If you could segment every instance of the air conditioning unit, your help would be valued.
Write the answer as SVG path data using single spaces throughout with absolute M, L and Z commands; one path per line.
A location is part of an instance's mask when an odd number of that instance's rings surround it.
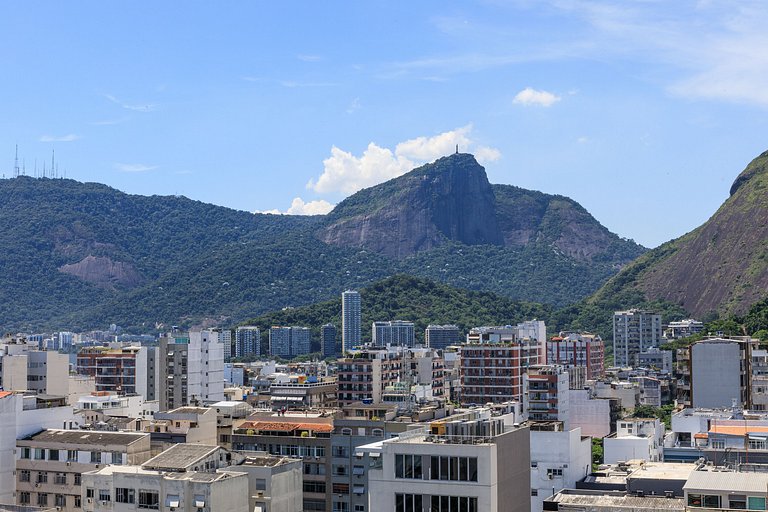
M 101 505 L 106 506 L 108 503 L 108 501 L 104 500 L 102 502 L 101 500 Z
M 91 502 L 92 504 L 92 498 L 88 498 L 87 497 L 86 502 L 90 504 Z

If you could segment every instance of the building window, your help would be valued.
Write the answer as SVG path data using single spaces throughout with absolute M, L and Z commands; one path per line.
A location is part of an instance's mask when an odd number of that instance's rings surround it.
M 554 478 L 558 478 L 563 476 L 563 470 L 559 468 L 550 468 L 548 469 L 547 470 L 547 475 L 550 479 Z
M 333 494 L 349 494 L 349 484 L 345 483 L 333 483 L 332 490 Z
M 535 497 L 538 496 L 538 489 L 532 488 L 531 491 L 531 496 Z
M 54 478 L 54 484 L 59 485 L 66 485 L 66 473 L 56 472 Z
M 355 511 L 356 512 L 365 512 L 365 505 L 360 504 L 356 504 L 354 509 Z
M 438 456 L 431 456 L 430 473 L 430 479 L 435 480 L 449 480 L 460 481 L 477 482 L 478 477 L 477 472 L 477 457 L 460 457 Z
M 348 503 L 344 502 L 338 502 L 334 501 L 332 507 L 332 512 L 349 512 L 349 507 Z
M 746 495 L 732 494 L 728 496 L 729 502 L 729 508 L 732 509 L 743 510 L 747 508 L 747 499 Z
M 30 482 L 30 471 L 28 470 L 20 470 L 19 475 L 19 481 L 22 482 Z
M 138 508 L 143 509 L 159 509 L 159 494 L 157 491 L 141 490 L 139 492 L 139 499 Z
M 712 449 L 725 449 L 725 440 L 723 439 L 712 439 L 711 438 L 710 443 Z
M 123 454 L 120 452 L 112 452 L 111 456 L 111 460 L 113 465 L 121 465 L 122 463 L 123 458 Z
M 326 493 L 326 483 L 322 481 L 306 481 L 306 479 L 303 483 L 303 492 L 320 493 Z
M 48 481 L 48 476 L 47 472 L 42 472 L 42 471 L 37 473 L 37 476 L 36 483 L 47 483 Z
M 21 459 L 30 459 L 31 453 L 31 449 L 28 447 L 22 447 L 21 450 Z
M 135 501 L 135 493 L 134 489 L 130 488 L 116 488 L 115 501 L 119 503 L 126 503 L 133 504 Z
M 99 501 L 111 501 L 111 494 L 109 489 L 99 489 L 99 495 L 98 497 Z
M 81 508 L 81 496 L 79 495 L 75 495 L 74 498 L 74 508 Z
M 67 450 L 67 461 L 72 462 L 76 462 L 78 457 L 77 456 L 78 453 L 77 450 Z
M 766 498 L 762 497 L 748 497 L 748 510 L 766 510 Z
M 48 457 L 49 457 L 48 460 L 54 461 L 58 461 L 59 459 L 59 450 L 49 450 Z
M 101 463 L 101 452 L 90 452 L 90 463 L 99 464 Z
M 477 504 L 478 499 L 476 497 L 458 496 L 445 496 L 431 495 L 431 510 L 447 511 L 454 512 L 474 512 L 478 511 Z
M 64 507 L 66 506 L 66 502 L 65 497 L 63 494 L 56 494 L 55 496 L 54 505 L 57 507 Z
M 45 458 L 45 450 L 40 448 L 35 448 L 34 452 L 34 456 L 35 460 L 44 460 Z
M 45 493 L 39 493 L 37 496 L 37 505 L 41 507 L 44 507 L 48 505 L 48 495 Z
M 25 491 L 24 492 L 20 492 L 19 496 L 19 500 L 20 504 L 25 505 L 31 504 L 30 503 L 30 493 Z
M 422 455 L 399 454 L 395 454 L 395 478 L 419 479 L 423 479 L 422 468 Z
M 422 501 L 423 496 L 420 494 L 403 494 L 397 493 L 395 496 L 395 512 L 414 512 L 423 510 Z M 433 505 L 433 510 L 444 510 L 440 508 L 435 509 Z M 445 510 L 449 510 L 447 507 Z
M 258 490 L 262 490 L 262 491 L 266 490 L 266 479 L 261 478 L 257 478 L 256 480 L 255 478 L 255 489 Z
M 74 476 L 74 485 L 81 485 L 81 474 L 79 473 L 75 473 Z
M 87 488 L 86 489 L 86 497 L 89 498 L 93 498 L 94 496 L 94 488 L 89 487 Z

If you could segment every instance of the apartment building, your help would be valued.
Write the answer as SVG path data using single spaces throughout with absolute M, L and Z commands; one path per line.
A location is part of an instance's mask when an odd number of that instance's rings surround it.
M 586 379 L 590 380 L 599 378 L 604 375 L 604 344 L 599 335 L 587 333 L 573 332 L 562 332 L 546 341 L 547 351 L 546 364 L 554 364 L 561 365 L 567 368 L 586 368 Z
M 183 332 L 176 331 L 160 338 L 158 350 L 159 381 L 160 383 L 158 397 L 161 410 L 173 409 L 192 404 L 201 404 L 214 403 L 224 399 L 224 349 L 219 337 L 219 333 L 213 330 Z
M 257 357 L 261 355 L 261 334 L 260 329 L 256 326 L 240 326 L 235 331 L 234 353 L 234 357 L 240 358 L 252 356 L 256 356 Z
M 81 483 L 83 473 L 97 469 L 105 465 L 120 466 L 141 464 L 150 458 L 150 438 L 148 434 L 138 433 L 68 430 L 46 429 L 17 441 L 16 479 L 16 504 L 41 507 L 54 506 L 66 511 L 76 512 L 83 508 Z
M 369 488 L 359 488 L 352 491 L 369 497 L 368 511 L 381 510 L 401 512 L 423 510 L 530 512 L 530 440 L 528 428 L 508 425 L 502 417 L 489 417 L 471 421 L 433 422 L 430 426 L 413 429 L 396 437 L 360 447 L 373 465 L 368 471 Z
M 110 347 L 84 347 L 77 354 L 76 363 L 77 373 L 95 378 L 96 391 L 102 391 L 120 395 L 142 395 L 147 400 L 158 400 L 158 389 L 161 385 L 159 368 L 157 362 L 157 351 L 156 347 L 136 346 L 123 346 L 115 345 Z
M 257 451 L 265 452 L 271 455 L 298 458 L 303 461 L 303 511 L 321 511 L 332 510 L 332 483 L 333 467 L 331 463 L 331 434 L 334 430 L 333 413 L 317 412 L 286 413 L 278 415 L 277 413 L 255 413 L 234 428 L 232 444 L 234 450 Z
M 442 350 L 448 347 L 448 346 L 458 344 L 462 342 L 460 331 L 458 326 L 454 325 L 435 325 L 429 324 L 425 330 L 425 345 L 430 348 Z
M 524 383 L 523 410 L 530 421 L 556 421 L 564 423 L 566 431 L 569 427 L 570 413 L 569 373 L 564 367 L 557 365 L 535 365 L 530 367 L 523 377 Z
M 84 493 L 82 504 L 82 512 L 124 512 L 138 510 L 219 511 L 248 512 L 254 509 L 249 509 L 248 478 L 246 473 L 229 471 L 213 473 L 207 472 L 169 472 L 146 469 L 136 466 L 109 466 L 82 474 Z
M 658 347 L 662 341 L 662 332 L 661 315 L 654 312 L 636 309 L 631 309 L 626 311 L 616 311 L 613 316 L 613 354 L 615 366 L 629 367 L 637 365 L 637 355 L 653 347 Z
M 390 345 L 394 346 L 409 347 L 413 347 L 415 343 L 415 336 L 414 323 L 409 321 L 396 320 L 390 321 L 376 321 L 372 323 L 372 345 L 382 347 Z
M 348 352 L 346 357 L 338 360 L 337 372 L 338 386 L 338 401 L 341 406 L 363 401 L 381 402 L 385 388 L 394 384 L 400 380 L 403 368 L 403 362 L 402 351 L 372 348 L 363 350 Z
M 460 388 L 460 399 L 463 404 L 484 404 L 490 402 L 497 403 L 523 400 L 523 376 L 530 366 L 539 364 L 543 361 L 544 353 L 543 349 L 545 340 L 520 336 L 520 328 L 508 327 L 485 327 L 472 329 L 467 337 L 467 343 L 459 348 L 460 366 L 459 370 Z
M 359 292 L 352 290 L 347 290 L 342 293 L 342 354 L 345 354 L 362 342 L 361 319 L 361 298 Z
M 336 346 L 337 332 L 336 325 L 328 323 L 323 325 L 321 328 L 321 349 L 323 358 L 335 357 L 337 352 Z

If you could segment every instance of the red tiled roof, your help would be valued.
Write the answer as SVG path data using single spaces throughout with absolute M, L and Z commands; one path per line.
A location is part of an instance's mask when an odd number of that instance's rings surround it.
M 291 432 L 295 430 L 309 430 L 319 432 L 333 432 L 333 426 L 329 424 L 319 423 L 299 423 L 289 422 L 267 421 L 252 421 L 243 423 L 239 428 L 244 429 L 251 429 L 261 431 L 274 431 Z
M 4 398 L 13 394 L 12 392 L 6 391 L 0 391 L 0 399 Z

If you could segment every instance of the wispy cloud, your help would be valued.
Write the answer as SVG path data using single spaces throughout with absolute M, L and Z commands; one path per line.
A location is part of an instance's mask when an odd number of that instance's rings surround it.
M 297 60 L 300 60 L 304 62 L 318 62 L 324 59 L 323 58 L 323 57 L 319 55 L 309 54 L 301 54 L 297 55 Z
M 318 87 L 334 87 L 339 85 L 338 83 L 330 82 L 305 82 L 290 80 L 284 80 L 279 83 L 284 87 L 291 88 Z
M 127 103 L 120 100 L 114 96 L 110 94 L 106 94 L 103 96 L 110 101 L 120 106 L 125 109 L 133 111 L 142 112 L 152 112 L 158 109 L 157 105 L 152 103 L 142 104 Z
M 532 89 L 534 88 L 527 87 L 516 94 L 513 100 L 513 103 L 528 106 L 534 106 L 549 107 L 560 100 L 560 97 L 547 91 Z
M 308 182 L 306 187 L 320 193 L 351 193 L 401 175 L 419 165 L 454 152 L 457 144 L 461 151 L 472 151 L 481 163 L 498 160 L 502 156 L 497 149 L 479 144 L 470 137 L 473 128 L 471 124 L 460 128 L 429 137 L 424 136 L 404 141 L 396 145 L 394 151 L 371 142 L 360 157 L 333 146 L 331 150 L 331 156 L 324 161 L 324 170 L 319 177 Z
M 122 172 L 134 173 L 145 172 L 153 170 L 158 168 L 158 166 L 148 165 L 143 164 L 139 163 L 130 164 L 122 163 L 117 163 L 113 165 L 116 169 Z
M 124 118 L 93 121 L 88 124 L 95 126 L 107 126 L 121 124 L 125 122 L 130 118 L 125 117 Z
M 81 136 L 74 134 L 69 134 L 61 136 L 47 135 L 42 135 L 39 140 L 41 142 L 70 142 L 78 140 L 82 138 Z
M 347 107 L 346 112 L 348 114 L 352 114 L 359 110 L 362 106 L 359 97 L 356 97 L 351 101 L 349 106 Z

